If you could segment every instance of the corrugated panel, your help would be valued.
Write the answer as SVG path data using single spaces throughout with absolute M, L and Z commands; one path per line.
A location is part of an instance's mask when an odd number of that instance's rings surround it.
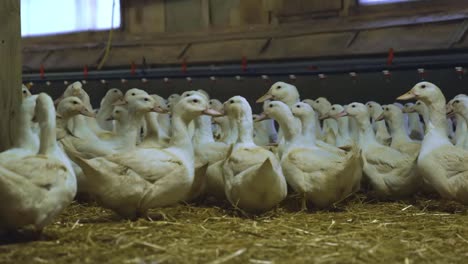
M 343 52 L 346 48 L 347 44 L 354 34 L 350 32 L 345 32 L 343 33 L 331 33 L 284 38 L 278 39 L 273 39 L 269 48 L 259 57 L 268 59 L 279 58 L 298 58 L 322 56 L 335 55 L 339 52 Z
M 106 65 L 118 66 L 119 65 L 129 65 L 133 61 L 140 63 L 144 55 L 148 64 L 159 64 L 176 63 L 178 62 L 177 57 L 180 53 L 184 47 L 184 45 L 175 45 L 173 46 L 154 46 L 134 48 L 116 48 L 112 49 L 111 53 Z
M 189 61 L 203 62 L 204 61 L 221 61 L 225 60 L 232 61 L 241 60 L 242 56 L 250 57 L 254 57 L 258 56 L 258 52 L 262 46 L 265 40 L 261 39 L 255 39 L 253 40 L 237 40 L 207 43 L 194 44 L 187 52 L 186 56 Z
M 202 19 L 201 0 L 165 0 L 166 32 L 184 32 L 198 30 L 202 29 L 203 27 Z
M 211 24 L 215 27 L 229 26 L 230 24 L 230 20 L 231 10 L 239 6 L 240 0 L 210 0 L 210 16 Z
M 453 32 L 456 28 L 453 23 L 446 23 L 442 24 L 436 24 L 401 27 L 378 29 L 365 31 L 361 32 L 351 48 L 351 53 L 380 53 L 392 48 L 398 51 L 416 51 L 440 49 L 448 48 L 451 38 Z

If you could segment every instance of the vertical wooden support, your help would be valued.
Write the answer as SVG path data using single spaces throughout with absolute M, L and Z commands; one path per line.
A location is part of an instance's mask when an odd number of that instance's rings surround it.
M 20 7 L 20 0 L 1 0 L 0 3 L 0 89 L 0 151 L 7 149 L 11 146 L 12 141 L 15 131 L 15 127 L 13 121 L 18 112 L 21 101 L 21 73 L 22 69 L 21 64 L 21 30 Z

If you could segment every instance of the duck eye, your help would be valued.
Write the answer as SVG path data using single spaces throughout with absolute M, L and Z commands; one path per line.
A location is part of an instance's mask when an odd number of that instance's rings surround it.
M 355 108 L 357 106 L 355 105 L 351 105 L 352 108 Z
M 300 105 L 296 105 L 297 109 L 298 108 L 302 107 Z
M 148 98 L 144 98 L 144 101 L 149 101 L 149 99 Z
M 422 89 L 426 88 L 426 85 L 424 84 L 420 86 Z
M 272 108 L 273 106 L 273 104 L 269 104 L 269 107 Z
M 118 114 L 121 112 L 119 111 L 114 112 L 117 114 Z
M 210 100 L 209 105 L 212 105 L 212 102 Z
M 385 108 L 385 111 L 389 111 L 389 108 Z
M 281 89 L 283 87 L 281 86 L 277 86 L 277 89 Z
M 73 101 L 73 105 L 74 103 L 75 105 L 79 103 L 77 101 Z
M 133 96 L 137 95 L 135 93 L 131 93 L 132 97 Z
M 334 107 L 332 107 L 332 110 L 336 110 L 336 108 Z
M 320 100 L 318 99 L 314 102 L 319 103 L 320 103 Z
M 458 100 L 455 100 L 454 103 L 457 104 L 461 101 Z
M 234 104 L 235 103 L 234 100 L 230 100 L 229 102 L 230 104 Z
M 372 108 L 372 105 L 368 105 L 369 108 Z
M 115 90 L 112 92 L 116 93 L 119 91 Z
M 26 94 L 27 93 L 26 90 L 23 90 L 23 93 Z
M 193 99 L 192 102 L 194 103 L 198 103 L 200 101 L 197 99 Z

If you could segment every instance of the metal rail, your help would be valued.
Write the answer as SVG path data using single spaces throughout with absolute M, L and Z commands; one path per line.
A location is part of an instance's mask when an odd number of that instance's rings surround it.
M 387 58 L 384 57 L 329 59 L 308 60 L 300 61 L 285 61 L 258 63 L 250 63 L 245 70 L 240 64 L 233 64 L 189 66 L 185 72 L 177 66 L 145 69 L 139 69 L 132 74 L 131 70 L 124 69 L 93 71 L 89 71 L 86 80 L 138 79 L 145 78 L 150 79 L 199 77 L 218 77 L 241 76 L 249 77 L 265 75 L 271 76 L 298 75 L 333 74 L 355 72 L 378 72 L 384 70 L 405 70 L 422 68 L 431 69 L 435 68 L 464 67 L 468 66 L 468 52 L 454 52 L 441 54 L 406 56 L 397 56 L 393 61 L 392 65 L 387 65 Z M 43 79 L 39 73 L 23 74 L 23 82 L 29 82 L 64 81 L 80 80 L 85 79 L 82 71 L 72 71 L 70 72 L 46 72 Z

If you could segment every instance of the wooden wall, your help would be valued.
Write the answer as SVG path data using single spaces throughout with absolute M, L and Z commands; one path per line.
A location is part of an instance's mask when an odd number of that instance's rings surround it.
M 132 61 L 140 65 L 144 57 L 148 65 L 179 64 L 184 60 L 189 63 L 205 63 L 238 62 L 245 55 L 249 61 L 266 60 L 301 59 L 328 56 L 338 56 L 384 54 L 391 48 L 398 52 L 421 52 L 459 48 L 468 48 L 466 33 L 468 29 L 468 6 L 465 1 L 451 0 L 423 0 L 407 3 L 370 7 L 358 6 L 354 0 L 156 0 L 122 0 L 123 27 L 115 32 L 112 42 L 112 49 L 103 67 L 128 67 Z M 82 69 L 85 64 L 92 68 L 100 62 L 109 32 L 85 32 L 83 33 L 25 39 L 23 49 L 23 63 L 25 71 L 37 72 L 42 63 L 47 70 Z
M 1 60 L 0 70 L 0 152 L 10 147 L 13 141 L 17 126 L 14 122 L 18 112 L 21 100 L 21 52 L 20 48 L 21 44 L 20 4 L 20 0 L 2 0 L 0 3 L 0 62 Z

